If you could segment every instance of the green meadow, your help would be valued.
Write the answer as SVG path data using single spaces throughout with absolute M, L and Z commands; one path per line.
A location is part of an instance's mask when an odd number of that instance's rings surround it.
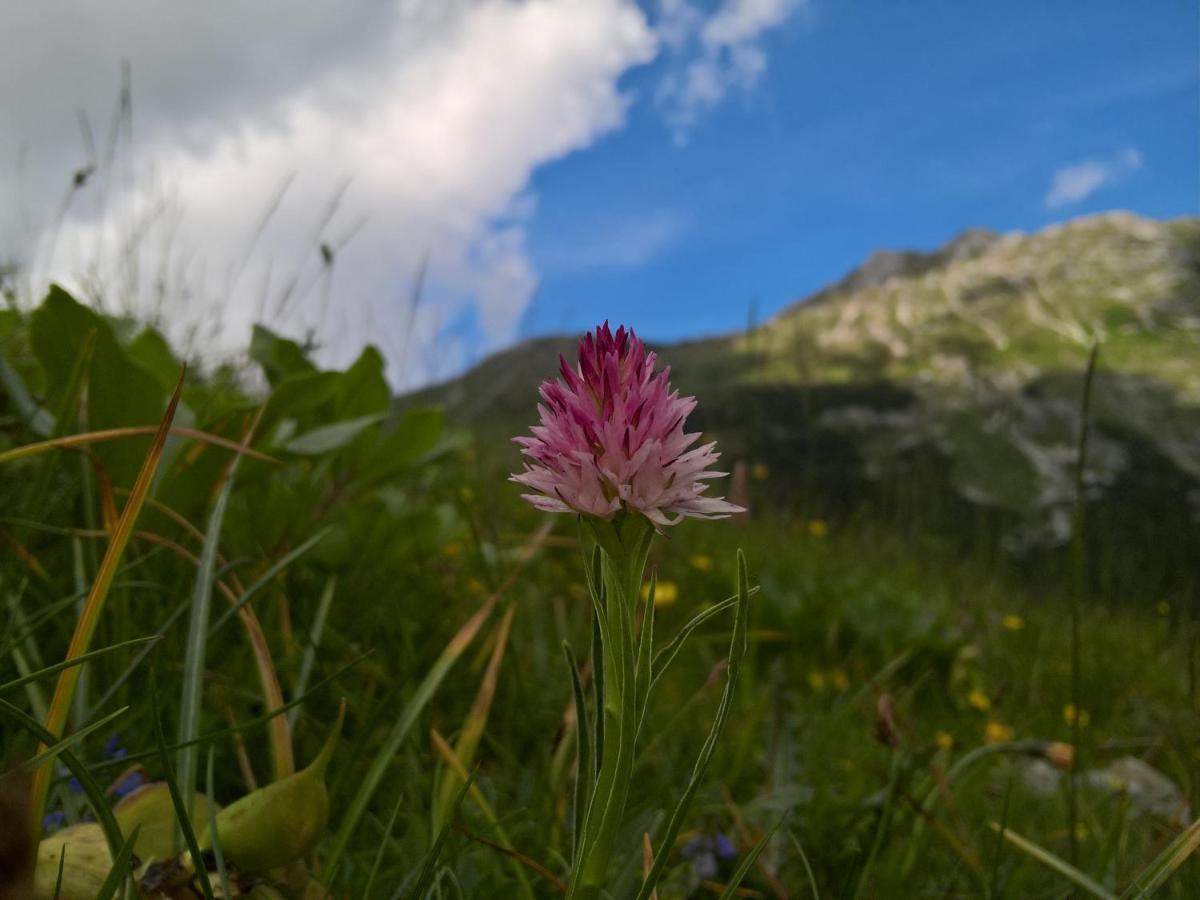
M 653 542 L 632 629 L 655 617 L 648 649 L 656 664 L 599 898 L 1200 897 L 1200 694 L 1197 348 L 1190 312 L 1167 304 L 1195 286 L 1195 222 L 1160 225 L 1176 254 L 1149 255 L 1129 221 L 1101 219 L 1076 232 L 895 263 L 732 338 L 659 349 L 733 476 L 712 490 L 748 508 L 747 515 L 671 526 Z M 343 370 L 323 370 L 304 347 L 260 327 L 241 362 L 183 361 L 160 332 L 142 322 L 102 314 L 55 287 L 44 300 L 0 310 L 0 897 L 554 898 L 567 895 L 581 819 L 578 783 L 597 747 L 592 560 L 603 555 L 576 516 L 534 511 L 507 477 L 521 466 L 512 438 L 536 421 L 537 388 L 575 341 L 537 341 L 492 359 L 454 383 L 395 399 L 373 348 Z M 1086 238 L 1120 271 L 1060 279 L 1053 264 Z M 952 270 L 987 287 L 966 306 L 944 300 Z M 1047 325 L 1020 273 L 1029 269 L 1060 318 Z

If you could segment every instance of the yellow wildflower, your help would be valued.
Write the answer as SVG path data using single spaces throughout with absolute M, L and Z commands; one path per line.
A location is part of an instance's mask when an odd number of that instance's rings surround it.
M 486 586 L 478 579 L 473 577 L 466 580 L 465 585 L 467 592 L 474 595 L 483 595 L 486 591 Z
M 811 536 L 817 538 L 824 538 L 828 533 L 828 523 L 821 519 L 813 519 L 808 521 L 808 531 Z
M 1063 716 L 1064 720 L 1067 725 L 1074 725 L 1077 717 L 1076 707 L 1073 704 L 1067 703 L 1063 710 Z M 1078 710 L 1078 723 L 1081 728 L 1087 727 L 1090 723 L 1090 716 L 1087 710 Z
M 968 705 L 977 710 L 983 712 L 988 711 L 991 707 L 991 702 L 988 696 L 978 689 L 972 689 L 967 696 L 967 701 Z
M 1011 741 L 1014 735 L 1013 729 L 995 720 L 991 720 L 987 724 L 984 731 L 984 741 L 989 744 L 1002 743 Z
M 654 603 L 656 608 L 670 606 L 677 601 L 679 592 L 678 587 L 674 582 L 663 580 L 656 583 Z M 642 601 L 648 601 L 650 586 L 648 582 L 642 586 Z
M 1004 628 L 1013 631 L 1018 631 L 1024 628 L 1024 620 L 1020 615 L 1014 614 L 1006 614 L 1001 621 Z
M 442 546 L 441 551 L 444 556 L 451 558 L 457 557 L 462 552 L 462 545 L 456 541 L 451 541 Z
M 808 674 L 808 682 L 811 689 L 815 692 L 820 692 L 824 690 L 826 686 L 825 676 L 821 671 L 813 669 Z
M 840 692 L 845 691 L 849 686 L 849 679 L 846 673 L 840 668 L 834 668 L 828 672 L 826 676 L 829 683 L 834 689 Z
M 700 571 L 708 571 L 712 569 L 713 563 L 711 557 L 701 554 L 697 554 L 692 556 L 690 560 L 692 567 Z
M 755 463 L 751 470 L 751 476 L 756 480 L 766 480 L 769 476 L 769 469 L 765 463 Z
M 935 742 L 939 748 L 948 751 L 952 749 L 954 745 L 954 737 L 947 732 L 943 731 L 938 731 L 935 736 Z

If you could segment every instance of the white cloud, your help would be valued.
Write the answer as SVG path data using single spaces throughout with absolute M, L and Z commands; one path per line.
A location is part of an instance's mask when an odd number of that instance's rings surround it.
M 749 90 L 757 83 L 766 68 L 766 56 L 761 46 L 763 35 L 785 23 L 805 0 L 725 0 L 707 18 L 686 0 L 661 0 L 657 30 L 678 58 L 658 86 L 656 98 L 679 144 L 686 142 L 689 133 L 703 114 L 723 101 L 732 89 Z
M 279 29 L 232 1 L 181 20 L 127 10 L 73 31 L 36 20 L 0 39 L 0 82 L 31 84 L 45 66 L 20 47 L 41 29 L 79 57 L 55 86 L 55 103 L 73 104 L 72 86 L 83 91 L 82 103 L 101 109 L 93 86 L 127 54 L 133 59 L 137 151 L 128 159 L 129 179 L 114 178 L 105 197 L 96 183 L 79 193 L 61 230 L 52 226 L 62 187 L 75 164 L 69 140 L 53 136 L 64 118 L 74 127 L 74 108 L 58 106 L 55 117 L 24 95 L 0 92 L 0 135 L 30 134 L 50 151 L 27 154 L 38 169 L 0 187 L 25 187 L 42 212 L 25 252 L 42 277 L 72 272 L 75 282 L 145 313 L 156 309 L 203 326 L 226 347 L 243 347 L 250 323 L 260 316 L 298 336 L 310 330 L 327 340 L 327 362 L 341 362 L 367 340 L 395 358 L 400 347 L 432 342 L 441 326 L 472 309 L 490 349 L 511 340 L 538 280 L 525 248 L 525 225 L 535 206 L 526 189 L 537 166 L 588 146 L 623 123 L 629 100 L 618 90 L 618 78 L 656 54 L 659 41 L 633 0 L 401 1 L 381 17 L 371 2 L 347 9 L 339 20 L 338 4 Z M 428 254 L 425 299 L 413 315 L 407 306 L 411 281 Z M 290 175 L 294 175 L 266 229 L 254 240 L 261 213 Z M 0 210 L 0 240 L 27 227 L 13 214 Z M 146 111 L 138 104 L 143 83 L 149 85 Z M 322 262 L 321 245 L 331 252 L 332 267 Z M 276 10 L 280 22 L 290 22 L 293 12 Z M 93 5 L 77 0 L 81 17 Z M 402 333 L 411 315 L 416 332 Z
M 1126 175 L 1140 169 L 1143 161 L 1140 152 L 1131 147 L 1114 156 L 1103 160 L 1091 159 L 1063 167 L 1054 172 L 1051 183 L 1043 200 L 1046 209 L 1056 209 L 1081 203 L 1097 191 Z

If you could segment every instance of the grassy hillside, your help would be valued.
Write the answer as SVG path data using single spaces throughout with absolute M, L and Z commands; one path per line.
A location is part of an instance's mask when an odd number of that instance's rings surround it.
M 1177 577 L 1200 537 L 1200 219 L 1155 222 L 1122 212 L 1071 221 L 1031 235 L 968 231 L 932 253 L 878 252 L 836 284 L 793 305 L 749 332 L 660 348 L 682 390 L 703 398 L 694 421 L 720 439 L 728 460 L 765 465 L 772 474 L 769 505 L 842 518 L 865 506 L 919 519 L 927 527 L 960 533 L 969 521 L 972 541 L 989 543 L 1021 562 L 1055 557 L 1069 538 L 1082 377 L 1091 345 L 1100 349 L 1086 481 L 1091 512 L 1107 538 L 1092 556 L 1099 560 L 1120 543 L 1120 561 L 1094 577 L 1118 580 L 1105 589 L 1115 593 L 1136 584 L 1148 591 L 1184 589 Z M 499 354 L 454 381 L 418 395 L 445 405 L 453 417 L 488 435 L 488 448 L 502 447 L 499 437 L 523 432 L 531 418 L 530 389 L 553 372 L 556 357 L 574 352 L 569 338 L 543 338 Z M 512 451 L 496 461 L 497 469 L 516 464 Z

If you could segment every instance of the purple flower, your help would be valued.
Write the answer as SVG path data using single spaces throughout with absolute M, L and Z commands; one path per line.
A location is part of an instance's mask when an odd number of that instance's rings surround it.
M 524 471 L 511 478 L 533 492 L 521 496 L 540 510 L 556 512 L 578 512 L 610 521 L 622 509 L 642 514 L 657 527 L 675 524 L 685 517 L 722 518 L 743 509 L 722 499 L 704 496 L 706 481 L 725 474 L 708 470 L 718 457 L 714 442 L 688 450 L 700 434 L 685 432 L 685 420 L 697 402 L 670 389 L 668 368 L 655 374 L 655 354 L 647 352 L 644 343 L 622 326 L 614 334 L 606 323 L 580 341 L 578 366 L 572 368 L 560 357 L 561 380 L 547 381 L 541 386 L 540 425 L 531 428 L 532 437 L 514 437 L 526 458 Z

